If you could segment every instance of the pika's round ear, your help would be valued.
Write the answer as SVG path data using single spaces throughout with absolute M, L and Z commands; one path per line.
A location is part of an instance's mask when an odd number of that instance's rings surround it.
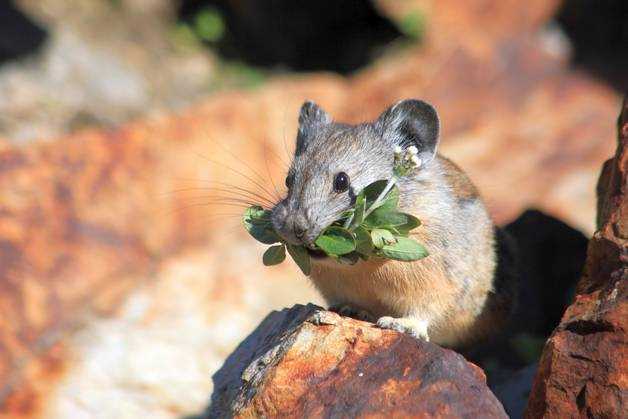
M 430 104 L 419 100 L 410 99 L 398 102 L 381 114 L 376 123 L 384 139 L 394 145 L 398 145 L 404 148 L 414 145 L 419 151 L 420 158 L 424 161 L 429 161 L 435 156 L 439 140 L 439 130 L 440 124 L 438 115 L 436 111 Z
M 307 100 L 309 101 L 305 101 L 301 107 L 299 115 L 299 125 L 303 126 L 315 124 L 326 124 L 331 122 L 331 118 L 322 108 L 312 101 Z
M 312 101 L 305 101 L 301 107 L 299 115 L 299 125 L 297 137 L 297 141 L 295 153 L 298 155 L 302 153 L 305 149 L 309 140 L 312 138 L 317 129 L 321 126 L 331 122 L 330 116 L 320 107 Z

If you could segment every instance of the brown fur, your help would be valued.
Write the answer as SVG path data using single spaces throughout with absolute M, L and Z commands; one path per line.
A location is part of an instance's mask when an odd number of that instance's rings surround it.
M 496 264 L 494 228 L 474 186 L 465 174 L 450 160 L 438 156 L 427 171 L 423 187 L 436 192 L 432 194 L 420 194 L 415 202 L 403 202 L 402 209 L 417 216 L 423 223 L 413 236 L 426 246 L 431 256 L 411 263 L 379 259 L 374 259 L 351 266 L 342 265 L 330 260 L 315 261 L 310 278 L 330 305 L 347 305 L 370 312 L 374 317 L 414 318 L 427 321 L 429 338 L 440 344 L 451 346 L 464 345 L 496 331 L 508 314 L 492 310 L 490 303 Z M 471 247 L 459 247 L 455 244 L 465 235 L 471 235 Z M 453 196 L 450 205 L 445 205 L 441 196 Z M 457 231 L 450 231 L 453 224 L 461 228 Z M 459 205 L 465 205 L 469 208 L 463 213 Z
M 451 188 L 452 192 L 458 199 L 467 200 L 471 200 L 479 198 L 479 194 L 477 189 L 464 172 L 457 165 L 447 158 L 440 156 L 440 161 L 444 171 L 444 179 Z
M 411 263 L 376 258 L 350 266 L 340 264 L 330 259 L 314 259 L 310 278 L 330 305 L 340 307 L 346 312 L 371 312 L 380 327 L 398 330 L 448 346 L 461 346 L 496 332 L 511 311 L 511 294 L 507 290 L 514 281 L 511 271 L 498 264 L 495 228 L 475 187 L 460 168 L 436 152 L 439 139 L 439 120 L 434 107 L 420 100 L 405 100 L 397 103 L 386 110 L 374 122 L 355 125 L 336 123 L 317 105 L 309 101 L 302 105 L 295 157 L 291 165 L 292 183 L 285 198 L 273 208 L 272 217 L 273 227 L 285 241 L 297 245 L 312 245 L 320 233 L 352 205 L 352 196 L 373 182 L 392 178 L 395 147 L 408 148 L 414 145 L 421 166 L 396 181 L 399 192 L 399 209 L 415 216 L 423 222 L 412 234 L 430 253 L 426 258 Z M 341 172 L 349 177 L 351 186 L 347 191 L 336 191 L 333 185 L 334 177 Z

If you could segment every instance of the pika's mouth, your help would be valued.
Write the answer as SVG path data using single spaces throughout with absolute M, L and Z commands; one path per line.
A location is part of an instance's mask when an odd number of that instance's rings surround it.
M 311 257 L 315 259 L 323 259 L 327 257 L 327 255 L 324 251 L 317 249 L 312 249 L 308 247 L 305 248 L 310 256 Z

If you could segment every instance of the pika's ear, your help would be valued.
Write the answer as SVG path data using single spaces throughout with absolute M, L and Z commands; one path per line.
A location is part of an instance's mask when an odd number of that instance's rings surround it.
M 299 115 L 299 126 L 298 130 L 296 151 L 297 155 L 305 149 L 307 142 L 313 135 L 316 129 L 331 122 L 330 116 L 320 107 L 312 101 L 305 101 L 301 107 Z
M 376 125 L 380 130 L 384 139 L 391 142 L 391 144 L 400 146 L 406 148 L 413 145 L 417 147 L 419 151 L 419 157 L 424 161 L 431 161 L 435 155 L 439 140 L 439 129 L 440 125 L 439 118 L 435 109 L 429 104 L 423 101 L 410 99 L 401 101 L 392 106 L 382 113 L 376 122 Z
M 332 121 L 331 120 L 330 116 L 318 105 L 314 102 L 308 100 L 303 103 L 300 110 L 299 117 L 299 125 L 303 126 L 319 124 L 326 124 Z

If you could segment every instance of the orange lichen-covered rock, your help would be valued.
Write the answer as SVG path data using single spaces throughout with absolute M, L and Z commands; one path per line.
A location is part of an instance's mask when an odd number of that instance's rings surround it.
M 450 418 L 465 417 L 502 418 L 507 417 L 502 406 L 486 385 L 485 376 L 479 367 L 469 363 L 459 354 L 397 332 L 377 328 L 372 324 L 342 317 L 312 305 L 298 306 L 271 313 L 249 337 L 232 353 L 223 366 L 214 376 L 214 392 L 208 413 L 209 417 L 318 417 L 445 417 Z
M 618 125 L 619 133 L 619 143 L 615 157 L 605 163 L 598 185 L 598 230 L 589 243 L 587 259 L 583 276 L 578 286 L 575 302 L 568 308 L 559 325 L 545 347 L 527 409 L 527 418 L 602 417 L 623 417 L 628 410 L 628 194 L 628 101 L 625 100 Z

